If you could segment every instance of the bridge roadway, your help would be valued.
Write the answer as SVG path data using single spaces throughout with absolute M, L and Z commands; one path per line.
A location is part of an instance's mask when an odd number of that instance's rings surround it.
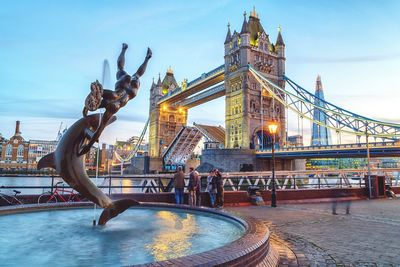
M 195 94 L 200 92 L 205 89 L 212 86 L 224 81 L 225 69 L 225 65 L 222 65 L 206 73 L 204 73 L 199 77 L 195 79 L 188 83 L 186 89 L 182 91 L 181 87 L 177 88 L 161 98 L 157 104 L 160 105 L 164 103 L 173 104 L 183 100 Z M 216 91 L 216 94 L 219 94 L 219 96 L 222 96 L 225 94 L 225 90 L 223 90 L 223 94 L 221 95 L 221 91 Z
M 197 106 L 215 99 L 221 97 L 225 95 L 225 87 L 224 83 L 223 83 L 201 92 L 191 97 L 190 97 L 178 102 L 175 102 L 174 105 L 183 107 L 190 108 Z
M 367 156 L 367 147 L 366 143 L 361 143 L 359 144 L 348 144 L 336 145 L 320 146 L 298 147 L 282 148 L 276 149 L 274 154 L 276 158 L 294 159 L 317 158 L 363 158 Z M 400 142 L 375 142 L 373 143 L 369 143 L 370 157 L 400 157 Z M 267 150 L 261 150 L 256 152 L 256 158 L 272 158 L 272 149 Z

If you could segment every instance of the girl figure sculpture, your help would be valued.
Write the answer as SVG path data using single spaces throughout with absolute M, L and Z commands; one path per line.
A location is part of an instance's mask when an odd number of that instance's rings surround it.
M 106 126 L 112 122 L 113 115 L 118 112 L 118 110 L 126 105 L 128 101 L 134 98 L 137 94 L 140 84 L 139 78 L 143 75 L 146 69 L 148 61 L 152 56 L 152 52 L 150 48 L 148 48 L 145 60 L 135 73 L 131 76 L 124 70 L 125 62 L 125 53 L 128 47 L 124 42 L 122 45 L 122 50 L 118 58 L 117 64 L 118 66 L 118 70 L 116 75 L 117 81 L 115 85 L 115 91 L 111 90 L 103 89 L 101 84 L 97 81 L 91 84 L 91 91 L 86 99 L 83 111 L 83 117 L 87 116 L 88 111 L 94 111 L 100 108 L 105 108 L 105 112 L 99 125 L 95 132 L 86 132 L 90 139 L 89 143 L 83 147 L 79 154 L 80 155 L 86 154 L 94 143 L 97 142 L 99 137 Z

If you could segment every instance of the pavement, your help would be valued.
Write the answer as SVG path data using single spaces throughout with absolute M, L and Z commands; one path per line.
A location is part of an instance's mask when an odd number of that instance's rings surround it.
M 280 266 L 400 266 L 400 198 L 394 199 L 359 200 L 351 202 L 350 214 L 346 215 L 345 202 L 339 202 L 337 209 L 338 215 L 332 215 L 332 203 L 292 204 L 279 204 L 279 198 L 277 209 L 266 206 L 226 207 L 227 211 L 259 219 L 269 226 L 272 233 L 271 238 L 272 245 L 276 247 L 280 254 L 282 260 Z

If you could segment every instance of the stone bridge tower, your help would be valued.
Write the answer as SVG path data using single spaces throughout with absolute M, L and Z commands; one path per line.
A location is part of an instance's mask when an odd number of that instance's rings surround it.
M 157 104 L 161 97 L 179 87 L 174 77 L 173 70 L 169 67 L 163 80 L 159 77 L 157 84 L 153 81 L 150 92 L 150 109 L 149 113 L 150 117 L 149 130 L 149 157 L 160 157 L 165 150 L 170 144 L 183 126 L 187 125 L 187 110 L 166 104 L 159 105 Z
M 227 35 L 225 41 L 225 73 L 226 103 L 225 118 L 226 131 L 225 148 L 257 149 L 264 148 L 270 148 L 272 144 L 272 137 L 268 130 L 268 124 L 273 120 L 277 121 L 279 125 L 276 137 L 276 142 L 282 146 L 286 141 L 286 119 L 284 106 L 277 101 L 272 99 L 255 79 L 249 71 L 248 64 L 250 64 L 256 69 L 276 84 L 283 88 L 285 85 L 283 78 L 285 71 L 285 45 L 279 28 L 276 43 L 271 43 L 268 35 L 265 31 L 254 8 L 249 17 L 248 21 L 245 13 L 241 31 L 231 33 L 229 25 Z

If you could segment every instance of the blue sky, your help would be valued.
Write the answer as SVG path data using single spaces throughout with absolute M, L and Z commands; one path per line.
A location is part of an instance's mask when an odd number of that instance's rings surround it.
M 400 122 L 398 107 L 400 99 L 400 87 L 397 79 L 400 67 L 400 1 L 378 0 L 329 1 L 281 0 L 257 1 L 79 1 L 6 1 L 1 2 L 0 17 L 0 133 L 9 138 L 13 134 L 15 121 L 22 120 L 22 132 L 25 139 L 54 139 L 61 122 L 70 125 L 79 117 L 91 82 L 101 78 L 102 61 L 109 59 L 112 82 L 108 87 L 113 87 L 116 68 L 116 61 L 122 41 L 128 43 L 126 70 L 133 73 L 144 58 L 147 46 L 153 49 L 153 57 L 142 80 L 139 95 L 118 113 L 118 120 L 104 134 L 101 141 L 109 143 L 140 134 L 148 115 L 149 89 L 153 77 L 157 78 L 159 72 L 163 75 L 170 64 L 178 81 L 186 78 L 191 79 L 223 63 L 223 45 L 229 20 L 233 29 L 240 30 L 244 10 L 249 13 L 254 5 L 271 40 L 275 41 L 278 25 L 282 25 L 282 32 L 286 46 L 286 74 L 298 83 L 313 91 L 316 75 L 321 74 L 327 100 L 361 115 L 392 122 Z M 224 125 L 224 99 L 220 98 L 189 111 L 189 122 L 216 124 Z

